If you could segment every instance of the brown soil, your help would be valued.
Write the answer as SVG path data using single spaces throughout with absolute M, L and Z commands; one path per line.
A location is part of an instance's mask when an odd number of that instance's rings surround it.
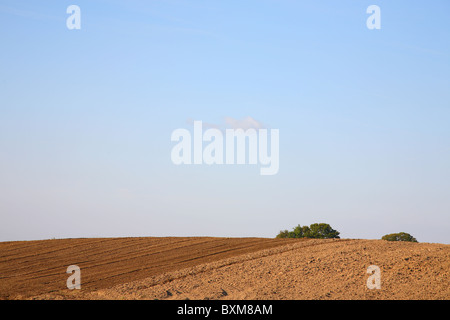
M 192 238 L 130 238 L 126 239 L 93 239 L 55 240 L 44 242 L 24 242 L 18 243 L 0 244 L 0 292 L 4 297 L 17 298 L 53 299 L 305 299 L 450 299 L 449 275 L 450 271 L 450 245 L 422 243 L 390 242 L 379 240 L 320 240 Z M 70 264 L 78 264 L 82 271 L 82 290 L 69 290 L 65 287 L 67 276 L 64 269 Z M 369 265 L 377 265 L 381 271 L 381 289 L 368 289 L 366 283 L 369 276 L 366 272 Z M 79 249 L 78 262 L 73 259 L 63 258 L 62 248 L 72 246 Z M 31 255 L 32 248 L 49 251 L 46 255 Z M 155 255 L 148 252 L 153 249 L 159 253 L 159 263 L 154 262 Z M 52 283 L 55 289 L 49 290 L 48 285 Z M 28 248 L 28 259 L 23 253 Z M 121 263 L 122 259 L 133 263 Z
M 67 279 L 70 275 L 66 273 L 67 267 L 71 265 L 78 265 L 81 270 L 81 280 L 83 293 L 145 278 L 156 275 L 222 259 L 287 244 L 286 239 L 234 238 L 188 237 L 167 237 L 163 238 L 149 237 L 139 238 L 111 238 L 65 239 L 32 241 L 0 242 L 0 299 L 26 298 L 35 295 L 67 290 L 66 283 Z

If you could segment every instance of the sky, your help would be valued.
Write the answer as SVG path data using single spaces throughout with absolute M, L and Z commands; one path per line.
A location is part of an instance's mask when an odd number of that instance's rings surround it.
M 446 0 L 423 1 L 343 0 L 304 1 L 284 0 L 214 0 L 42 1 L 0 0 L 0 241 L 93 237 L 176 236 L 274 237 L 279 231 L 318 222 L 328 223 L 345 238 L 378 239 L 387 233 L 408 232 L 420 242 L 450 243 L 450 2 Z M 171 133 L 180 127 L 190 130 L 195 119 L 219 128 L 253 122 L 279 131 L 279 171 L 276 175 L 262 176 L 258 165 L 175 165 L 171 160 Z M 381 29 L 367 29 L 368 7 L 374 4 L 380 6 Z M 67 29 L 68 5 L 79 5 L 81 29 Z

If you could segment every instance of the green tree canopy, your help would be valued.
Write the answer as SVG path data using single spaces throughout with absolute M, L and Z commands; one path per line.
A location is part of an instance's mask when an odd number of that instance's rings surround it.
M 399 232 L 401 233 L 395 233 L 384 235 L 382 238 L 382 240 L 393 241 L 403 241 L 414 242 L 418 242 L 414 237 L 409 234 L 404 232 Z
M 289 238 L 289 231 L 287 230 L 284 230 L 280 231 L 278 235 L 277 234 L 276 238 Z
M 305 235 L 309 238 L 317 238 L 321 239 L 330 238 L 339 238 L 339 232 L 331 228 L 332 227 L 328 224 L 322 223 L 315 223 L 310 225 L 310 230 L 309 234 Z
M 323 223 L 315 223 L 308 226 L 303 226 L 299 225 L 293 229 L 293 231 L 284 230 L 279 233 L 275 238 L 316 238 L 320 239 L 333 238 L 339 238 L 340 233 L 332 228 L 329 224 Z

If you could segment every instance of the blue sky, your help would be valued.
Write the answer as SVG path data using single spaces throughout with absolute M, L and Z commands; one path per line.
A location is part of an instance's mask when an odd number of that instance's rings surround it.
M 227 1 L 16 1 L 1 0 L 0 10 L 0 241 L 77 237 L 127 236 L 247 236 L 273 237 L 282 229 L 319 222 L 330 223 L 343 237 L 376 239 L 387 233 L 407 231 L 420 241 L 450 243 L 450 26 L 448 1 L 295 1 L 291 0 Z M 226 117 L 237 119 L 251 117 L 280 131 L 280 170 L 276 176 L 260 176 L 257 166 L 175 166 L 171 161 L 171 132 L 178 128 L 190 128 L 189 119 L 222 125 Z M 381 31 L 366 28 L 367 7 L 372 4 L 381 7 Z M 73 3 L 81 8 L 81 30 L 68 30 L 66 8 Z

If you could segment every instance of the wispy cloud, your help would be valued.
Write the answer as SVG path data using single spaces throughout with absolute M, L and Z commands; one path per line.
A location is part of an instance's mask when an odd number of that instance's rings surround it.
M 230 117 L 224 117 L 223 123 L 217 124 L 206 122 L 202 122 L 202 126 L 205 128 L 213 128 L 218 129 L 223 131 L 228 128 L 235 129 L 244 129 L 242 130 L 254 129 L 258 130 L 259 129 L 267 128 L 268 126 L 250 116 L 248 116 L 242 119 L 237 119 Z M 195 121 L 190 118 L 186 120 L 188 124 L 193 125 Z
M 245 129 L 243 130 L 252 129 L 261 129 L 267 127 L 262 123 L 249 116 L 248 116 L 242 119 L 235 119 L 231 117 L 225 117 L 225 123 L 230 127 L 234 129 Z

